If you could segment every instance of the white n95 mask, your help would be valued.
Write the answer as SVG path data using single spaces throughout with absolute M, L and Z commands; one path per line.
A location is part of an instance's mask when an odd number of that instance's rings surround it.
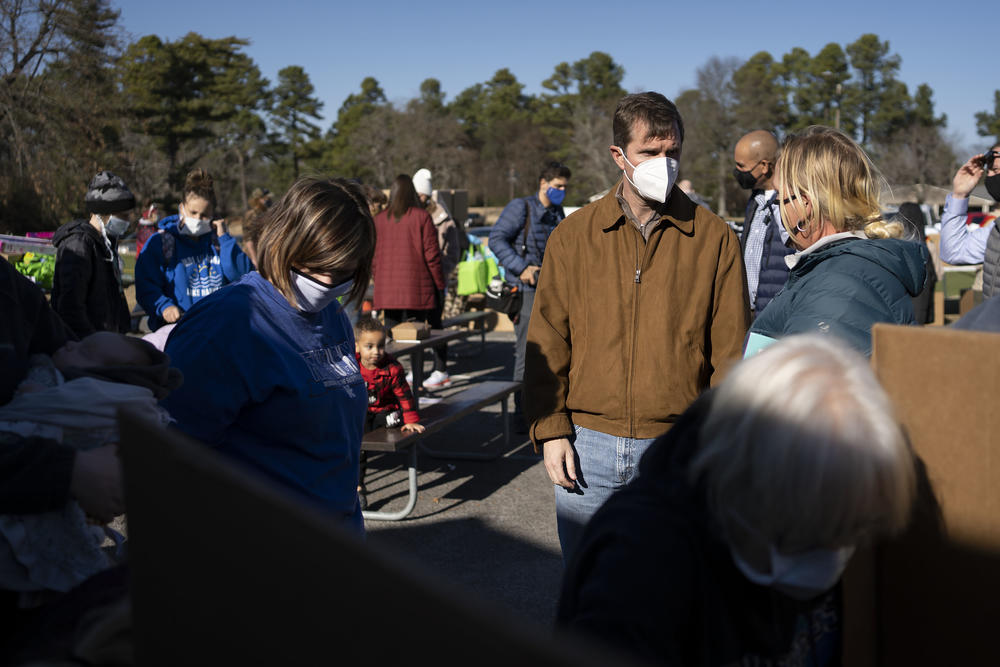
M 654 158 L 644 161 L 637 166 L 632 164 L 625 155 L 624 150 L 619 147 L 619 151 L 628 165 L 634 167 L 633 181 L 623 169 L 624 176 L 643 198 L 661 203 L 665 202 L 676 180 L 679 166 L 677 160 L 667 157 Z
M 182 218 L 183 224 L 179 226 L 179 231 L 184 234 L 197 237 L 209 232 L 211 229 L 211 221 L 206 219 L 185 216 Z

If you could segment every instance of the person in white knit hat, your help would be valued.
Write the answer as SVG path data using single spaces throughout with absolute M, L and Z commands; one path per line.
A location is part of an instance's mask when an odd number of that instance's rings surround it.
M 442 255 L 442 267 L 446 283 L 460 260 L 460 236 L 458 228 L 449 211 L 432 186 L 432 175 L 429 169 L 421 168 L 412 176 L 413 183 L 422 204 L 430 215 L 437 231 L 439 244 Z M 450 381 L 446 369 L 446 345 L 435 349 L 436 358 L 435 369 L 424 384 L 425 387 L 434 388 L 447 385 Z M 437 305 L 428 320 L 432 328 L 442 328 L 442 315 L 444 307 L 444 296 L 437 300 Z

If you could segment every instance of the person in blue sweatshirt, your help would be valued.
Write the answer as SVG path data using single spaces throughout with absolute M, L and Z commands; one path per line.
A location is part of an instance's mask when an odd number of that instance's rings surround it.
M 148 315 L 148 327 L 153 331 L 166 324 L 177 322 L 196 302 L 227 284 L 237 281 L 253 268 L 252 262 L 229 233 L 223 219 L 212 220 L 216 202 L 212 178 L 205 170 L 195 169 L 187 175 L 178 214 L 160 220 L 160 233 L 150 237 L 136 261 L 135 274 L 136 299 Z
M 185 384 L 162 402 L 183 432 L 266 476 L 300 498 L 345 521 L 359 533 L 364 533 L 357 493 L 360 448 L 369 396 L 356 359 L 353 330 L 337 298 L 359 303 L 368 287 L 375 244 L 375 228 L 360 186 L 342 179 L 299 178 L 271 211 L 256 241 L 257 271 L 193 304 L 172 332 L 165 347 L 174 365 L 185 374 Z

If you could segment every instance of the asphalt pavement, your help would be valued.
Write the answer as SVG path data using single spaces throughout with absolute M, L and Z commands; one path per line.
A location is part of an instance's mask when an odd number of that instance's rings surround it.
M 504 447 L 500 409 L 498 403 L 450 425 L 427 439 L 427 446 L 443 452 L 481 451 L 501 454 L 491 461 L 474 461 L 451 458 L 434 458 L 422 452 L 418 455 L 417 502 L 412 514 L 400 521 L 365 521 L 369 543 L 397 554 L 432 578 L 444 579 L 478 601 L 536 624 L 549 624 L 554 617 L 563 568 L 556 529 L 553 490 L 542 463 L 525 435 L 513 433 L 510 445 Z M 449 388 L 421 396 L 443 396 L 459 391 L 469 383 L 489 379 L 510 380 L 513 368 L 513 332 L 488 332 L 483 349 L 477 336 L 449 346 L 449 371 L 453 382 Z M 396 511 L 404 506 L 407 498 L 407 452 L 370 455 L 366 480 L 370 510 Z

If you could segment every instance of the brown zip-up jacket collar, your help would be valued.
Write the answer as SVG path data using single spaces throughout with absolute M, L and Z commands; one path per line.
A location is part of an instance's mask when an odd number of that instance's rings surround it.
M 666 204 L 663 216 L 644 244 L 641 233 L 625 217 L 613 187 L 606 196 L 565 218 L 549 239 L 527 337 L 525 384 L 525 408 L 535 446 L 547 439 L 572 436 L 574 424 L 618 436 L 649 438 L 662 435 L 704 388 L 717 379 L 719 371 L 740 358 L 749 319 L 747 291 L 738 237 L 724 222 L 705 208 L 696 206 L 675 186 Z

